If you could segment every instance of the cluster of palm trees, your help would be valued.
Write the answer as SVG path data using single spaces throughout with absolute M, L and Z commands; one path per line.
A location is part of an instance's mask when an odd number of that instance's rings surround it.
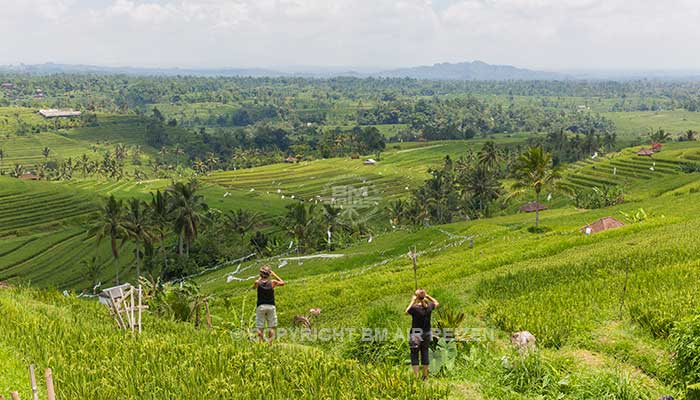
M 34 169 L 35 175 L 41 179 L 54 180 L 71 180 L 78 171 L 83 178 L 96 175 L 118 180 L 122 179 L 126 176 L 125 169 L 125 163 L 130 151 L 134 159 L 140 159 L 141 151 L 140 145 L 134 146 L 129 150 L 126 145 L 120 144 L 116 144 L 113 152 L 107 150 L 102 159 L 98 160 L 91 159 L 87 154 L 82 154 L 77 160 L 70 157 L 64 160 L 49 160 L 53 150 L 49 147 L 45 147 L 40 151 L 44 158 L 43 162 L 36 165 Z M 25 173 L 30 171 L 24 166 L 20 164 L 15 164 L 14 168 L 10 171 L 10 175 L 14 177 L 20 177 Z M 0 154 L 0 170 L 2 170 L 2 159 L 7 155 L 3 150 Z
M 287 214 L 281 219 L 280 224 L 296 242 L 296 248 L 299 253 L 322 249 L 331 250 L 344 246 L 353 241 L 371 234 L 368 223 L 355 215 L 331 204 L 307 204 L 299 202 L 287 206 Z
M 535 146 L 528 149 L 513 161 L 510 160 L 510 152 L 506 153 L 492 142 L 487 142 L 478 153 L 461 158 L 455 162 L 447 156 L 442 168 L 430 170 L 430 177 L 423 186 L 416 190 L 410 200 L 396 200 L 390 203 L 387 208 L 393 226 L 405 225 L 443 224 L 455 221 L 486 217 L 489 216 L 496 201 L 501 199 L 505 202 L 517 195 L 534 191 L 535 199 L 539 203 L 542 190 L 556 182 L 560 177 L 559 169 L 553 165 L 552 155 L 539 146 Z M 506 177 L 515 179 L 512 192 L 507 194 L 499 180 Z M 535 226 L 539 227 L 539 209 L 536 213 Z
M 173 234 L 177 242 L 177 257 L 189 257 L 190 248 L 208 221 L 208 208 L 203 196 L 197 193 L 198 184 L 195 180 L 186 183 L 178 182 L 162 191 L 157 191 L 151 194 L 150 203 L 133 197 L 127 201 L 110 196 L 102 208 L 98 222 L 88 230 L 88 235 L 96 238 L 98 248 L 104 239 L 109 239 L 115 268 L 115 280 L 119 284 L 119 263 L 120 251 L 126 242 L 133 243 L 136 262 L 136 276 L 141 277 L 142 262 L 145 254 L 155 255 L 159 251 L 162 258 L 164 271 L 168 271 L 168 252 L 166 244 L 169 235 Z

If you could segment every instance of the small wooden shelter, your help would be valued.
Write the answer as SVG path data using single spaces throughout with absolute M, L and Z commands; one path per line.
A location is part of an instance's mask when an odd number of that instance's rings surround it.
M 580 229 L 581 232 L 587 234 L 587 235 L 607 230 L 621 227 L 625 225 L 624 223 L 612 217 L 608 216 L 600 219 Z
M 294 163 L 298 162 L 298 160 L 297 158 L 293 156 L 289 156 L 283 161 L 286 163 Z
M 374 165 L 376 164 L 376 160 L 369 158 L 371 159 L 368 159 L 363 162 L 365 166 L 366 165 Z
M 645 156 L 649 157 L 653 156 L 654 152 L 653 150 L 645 148 L 641 149 L 636 153 L 639 156 Z
M 141 333 L 142 329 L 142 311 L 149 307 L 143 304 L 143 292 L 140 285 L 137 289 L 128 283 L 104 289 L 98 296 L 100 302 L 108 307 L 119 329 L 127 330 L 130 329 L 132 333 L 136 332 Z
M 40 180 L 40 177 L 30 172 L 26 172 L 24 173 L 18 177 L 21 180 Z
M 529 213 L 534 212 L 539 210 L 540 211 L 548 209 L 548 207 L 538 202 L 532 201 L 534 202 L 531 202 L 527 203 L 520 207 L 520 211 L 522 212 Z

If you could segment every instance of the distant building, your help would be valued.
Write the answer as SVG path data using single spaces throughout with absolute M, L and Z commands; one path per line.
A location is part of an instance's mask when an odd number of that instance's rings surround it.
M 373 159 L 368 159 L 364 161 L 364 165 L 375 165 L 377 161 Z
M 548 207 L 543 204 L 536 202 L 529 202 L 520 207 L 520 211 L 523 212 L 529 213 L 534 212 L 539 210 L 540 211 L 548 209 Z
M 1 88 L 7 90 L 11 90 L 15 89 L 15 85 L 11 83 L 4 83 L 0 85 Z
M 653 150 L 644 148 L 635 153 L 639 156 L 645 156 L 649 157 L 653 156 L 654 152 Z
M 293 156 L 289 156 L 283 161 L 286 163 L 294 163 L 298 162 L 298 160 L 297 158 Z
M 40 178 L 36 175 L 30 172 L 25 172 L 27 173 L 24 173 L 18 177 L 21 180 L 40 180 Z
M 612 217 L 604 217 L 580 229 L 581 232 L 587 234 L 587 235 L 607 230 L 621 227 L 625 225 L 624 223 Z
M 45 118 L 75 117 L 81 115 L 82 112 L 71 109 L 42 109 L 37 112 Z

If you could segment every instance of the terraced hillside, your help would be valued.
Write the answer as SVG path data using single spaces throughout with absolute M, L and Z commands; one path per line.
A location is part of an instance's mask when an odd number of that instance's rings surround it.
M 637 200 L 651 196 L 657 196 L 697 182 L 697 176 L 681 172 L 679 167 L 684 163 L 700 163 L 700 144 L 696 142 L 666 144 L 662 150 L 651 157 L 635 155 L 640 147 L 626 149 L 619 153 L 614 153 L 607 156 L 594 159 L 589 159 L 568 166 L 562 186 L 571 190 L 608 186 L 619 186 L 623 188 L 626 200 Z
M 96 214 L 99 203 L 97 197 L 88 192 L 69 190 L 59 185 L 42 182 L 30 182 L 0 177 L 0 280 L 13 280 L 18 279 L 40 286 L 55 286 L 59 287 L 90 286 L 92 277 L 87 276 L 86 267 L 80 262 L 96 255 L 102 267 L 96 278 L 108 281 L 112 273 L 112 262 L 107 242 L 96 250 L 95 238 L 86 236 L 87 228 Z M 126 246 L 121 262 L 122 268 L 129 267 L 134 260 Z
M 364 165 L 363 161 L 371 156 L 358 159 L 342 158 L 327 159 L 289 164 L 276 164 L 250 169 L 215 173 L 204 179 L 223 187 L 276 194 L 280 197 L 310 199 L 316 196 L 327 198 L 333 196 L 333 188 L 339 186 L 368 187 L 377 193 L 382 200 L 388 200 L 405 195 L 416 188 L 427 178 L 429 168 L 441 165 L 446 154 L 455 159 L 463 155 L 470 149 L 477 152 L 484 140 L 420 143 L 405 143 L 389 149 L 381 155 L 381 159 L 374 165 Z M 499 138 L 498 143 L 505 144 L 520 143 L 522 138 Z
M 284 259 L 290 255 L 236 266 L 198 278 L 202 288 L 217 295 L 213 312 L 219 324 L 250 326 L 255 294 L 247 280 L 266 261 L 288 282 L 278 293 L 279 320 L 283 327 L 291 328 L 294 316 L 306 314 L 310 308 L 321 307 L 322 314 L 313 320 L 314 328 L 360 327 L 372 324 L 393 330 L 405 328 L 408 322 L 401 314 L 414 288 L 411 261 L 404 254 L 413 243 L 419 250 L 418 284 L 428 289 L 446 308 L 466 313 L 460 327 L 469 329 L 473 343 L 466 345 L 454 369 L 445 372 L 442 379 L 452 385 L 454 398 L 574 398 L 657 399 L 663 394 L 680 394 L 667 335 L 674 325 L 700 306 L 698 263 L 696 255 L 700 248 L 694 237 L 700 226 L 700 194 L 685 192 L 680 195 L 670 194 L 600 210 L 584 211 L 570 207 L 542 212 L 542 223 L 552 230 L 545 234 L 532 234 L 525 229 L 533 223 L 531 214 L 519 214 L 425 229 L 418 232 L 397 231 L 337 253 L 340 258 Z M 506 360 L 512 360 L 506 345 L 509 334 L 527 329 L 537 337 L 541 352 L 534 364 L 511 366 Z M 648 220 L 587 237 L 578 230 L 583 226 L 606 215 L 622 219 L 621 211 L 632 212 L 642 206 L 653 215 Z M 377 345 L 375 361 L 399 365 L 406 363 L 405 343 Z M 352 355 L 353 341 L 319 343 L 325 349 Z M 467 237 L 473 238 L 473 249 Z

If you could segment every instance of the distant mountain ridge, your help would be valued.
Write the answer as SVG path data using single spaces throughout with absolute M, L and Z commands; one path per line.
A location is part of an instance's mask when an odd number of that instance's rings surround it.
M 479 61 L 456 63 L 441 63 L 430 66 L 422 66 L 401 68 L 374 72 L 361 72 L 355 71 L 350 68 L 341 70 L 329 68 L 318 68 L 310 67 L 306 69 L 293 71 L 276 70 L 263 68 L 222 68 L 210 69 L 184 68 L 109 67 L 89 65 L 57 64 L 51 63 L 28 65 L 18 65 L 0 66 L 0 72 L 5 71 L 21 72 L 38 75 L 65 73 L 119 74 L 153 76 L 214 76 L 237 77 L 301 77 L 314 78 L 349 77 L 365 78 L 372 77 L 399 78 L 408 78 L 426 80 L 555 80 L 569 79 L 572 77 L 560 73 L 530 70 L 507 65 L 493 65 Z
M 430 66 L 423 66 L 397 69 L 381 72 L 377 76 L 399 78 L 404 77 L 417 79 L 438 80 L 561 80 L 571 78 L 566 75 L 553 72 L 536 71 L 527 69 L 523 69 L 508 65 L 493 65 L 480 61 L 475 61 L 471 62 L 451 63 L 441 63 Z

